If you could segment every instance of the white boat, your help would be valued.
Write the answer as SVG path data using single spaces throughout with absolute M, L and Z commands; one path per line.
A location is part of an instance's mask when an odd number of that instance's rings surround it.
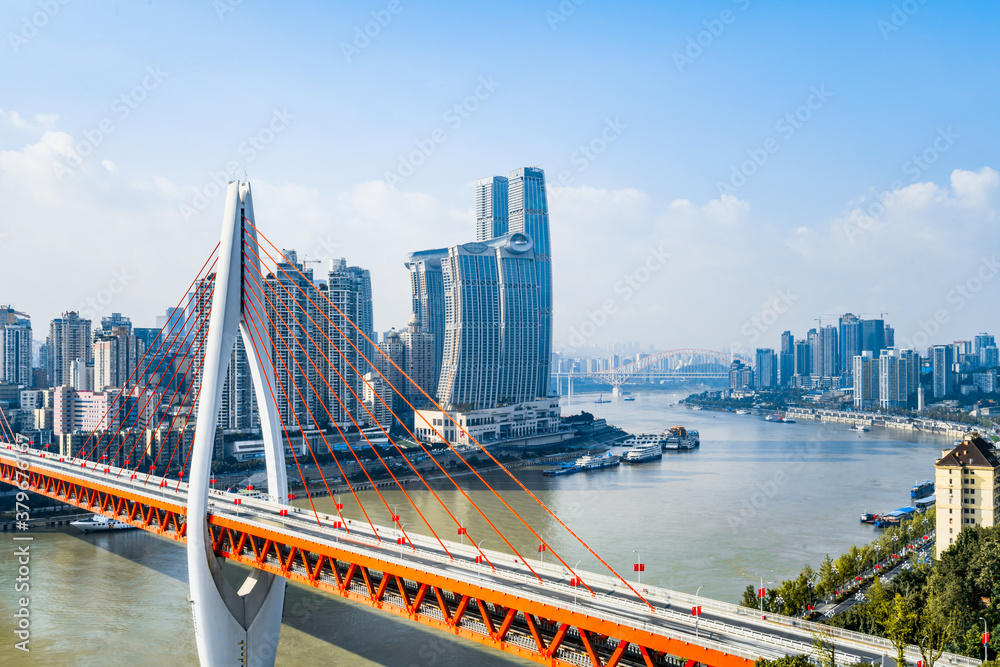
M 861 432 L 869 432 L 870 430 L 871 429 L 867 426 L 862 424 L 857 424 L 852 427 L 852 431 L 853 430 Z
M 663 448 L 657 441 L 656 443 L 642 444 L 637 445 L 628 450 L 622 458 L 622 462 L 627 463 L 640 463 L 662 458 Z
M 85 533 L 94 532 L 101 532 L 117 530 L 133 529 L 133 525 L 114 520 L 102 515 L 94 515 L 88 518 L 71 522 L 70 525 L 74 526 L 80 529 Z
M 585 471 L 617 466 L 620 462 L 620 457 L 609 454 L 605 454 L 600 456 L 588 454 L 577 459 L 573 464 Z
M 735 414 L 743 415 L 748 414 L 748 411 L 743 409 L 739 409 L 737 410 L 736 410 Z

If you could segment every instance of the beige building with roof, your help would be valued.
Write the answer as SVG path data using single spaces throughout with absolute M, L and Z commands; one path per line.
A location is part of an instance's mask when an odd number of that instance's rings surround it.
M 963 528 L 971 526 L 994 526 L 997 518 L 1000 514 L 1000 463 L 989 442 L 978 436 L 969 436 L 952 449 L 943 451 L 941 459 L 935 463 L 936 519 L 936 540 L 935 557 L 939 558 L 941 553 L 954 543 Z

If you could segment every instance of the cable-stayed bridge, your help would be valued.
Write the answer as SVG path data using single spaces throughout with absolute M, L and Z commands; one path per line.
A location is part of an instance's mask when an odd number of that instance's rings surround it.
M 186 544 L 194 627 L 202 665 L 271 665 L 275 659 L 286 580 L 293 580 L 545 665 L 747 665 L 759 657 L 814 653 L 814 633 L 822 629 L 837 646 L 839 663 L 872 662 L 893 651 L 888 641 L 650 586 L 623 577 L 481 445 L 476 453 L 492 461 L 511 487 L 500 495 L 460 449 L 445 441 L 462 465 L 486 490 L 475 503 L 466 487 L 433 457 L 396 412 L 400 403 L 414 410 L 413 395 L 434 401 L 369 339 L 326 291 L 309 291 L 305 274 L 256 228 L 249 184 L 230 183 L 221 239 L 177 305 L 197 315 L 189 332 L 170 320 L 115 400 L 110 401 L 95 430 L 57 453 L 14 445 L 15 434 L 0 411 L 0 480 Z M 220 403 L 237 338 L 241 339 L 249 365 L 264 444 L 268 485 L 256 494 L 216 491 L 211 468 Z M 368 434 L 374 427 L 422 485 L 420 495 L 407 491 Z M 509 502 L 515 493 L 534 505 L 561 539 L 547 539 Z M 453 487 L 450 505 L 414 464 L 425 455 L 438 466 L 442 485 Z M 221 564 L 225 559 L 251 566 L 251 573 L 237 590 L 223 574 Z M 319 463 L 330 457 L 349 489 L 343 500 L 335 494 Z M 356 463 L 374 493 L 360 494 L 342 468 L 342 460 Z M 406 501 L 399 510 L 374 483 L 387 474 Z M 296 503 L 286 476 L 290 465 L 307 493 Z M 304 455 L 296 454 L 295 436 L 309 430 L 319 433 L 322 446 L 303 438 Z M 416 446 L 402 447 L 392 426 L 377 417 L 383 410 Z M 944 663 L 969 667 L 978 661 L 945 655 Z M 312 462 L 321 479 L 312 482 L 304 473 L 304 465 Z M 320 512 L 315 496 L 325 496 L 332 512 Z M 443 424 L 425 424 L 442 439 Z M 277 406 L 302 405 L 282 415 Z M 476 516 L 475 527 L 458 517 Z M 482 549 L 486 538 L 499 549 Z

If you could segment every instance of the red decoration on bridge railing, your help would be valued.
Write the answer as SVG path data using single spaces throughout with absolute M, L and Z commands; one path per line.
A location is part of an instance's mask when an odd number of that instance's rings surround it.
M 457 534 L 460 535 L 465 535 L 467 534 L 467 530 L 463 527 L 459 527 L 458 530 Z
M 570 579 L 570 586 L 577 587 L 582 586 L 582 581 L 579 577 L 575 577 Z
M 645 570 L 645 565 L 641 563 L 637 563 L 632 565 L 635 572 L 644 572 Z
M 242 499 L 240 498 L 235 498 L 234 500 L 234 504 L 237 505 L 241 505 L 242 503 Z
M 400 518 L 399 515 L 392 515 L 391 517 L 391 521 L 394 523 L 399 522 Z
M 343 527 L 343 522 L 339 521 L 335 521 L 331 523 L 333 529 L 342 529 Z
M 698 616 L 702 615 L 702 607 L 700 606 L 696 606 L 692 607 L 692 615 L 694 616 Z
M 292 493 L 289 493 L 288 495 L 288 499 L 290 500 L 294 500 L 296 498 L 296 494 Z
M 476 555 L 474 561 L 477 565 L 483 563 L 483 557 L 480 555 Z
M 758 594 L 758 598 L 762 598 L 766 597 L 766 588 L 759 588 L 757 592 Z
M 544 552 L 546 551 L 546 547 L 545 544 L 540 544 L 538 547 L 538 552 Z
M 398 545 L 402 546 L 406 543 L 406 539 L 403 537 L 399 537 L 396 541 Z

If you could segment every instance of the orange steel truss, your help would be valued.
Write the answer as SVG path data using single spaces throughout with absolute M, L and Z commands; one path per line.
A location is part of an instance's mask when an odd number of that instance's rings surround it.
M 595 667 L 681 665 L 691 667 L 696 663 L 721 667 L 748 667 L 752 660 L 513 595 L 477 585 L 262 528 L 213 514 L 208 520 L 214 550 L 217 555 L 346 598 L 543 665 L 562 666 L 589 664 Z M 32 468 L 27 473 L 28 490 L 132 525 L 179 542 L 185 542 L 186 507 L 156 500 L 152 505 L 149 498 L 101 484 L 84 485 L 70 475 Z M 14 462 L 0 458 L 0 481 L 14 485 L 19 478 Z

